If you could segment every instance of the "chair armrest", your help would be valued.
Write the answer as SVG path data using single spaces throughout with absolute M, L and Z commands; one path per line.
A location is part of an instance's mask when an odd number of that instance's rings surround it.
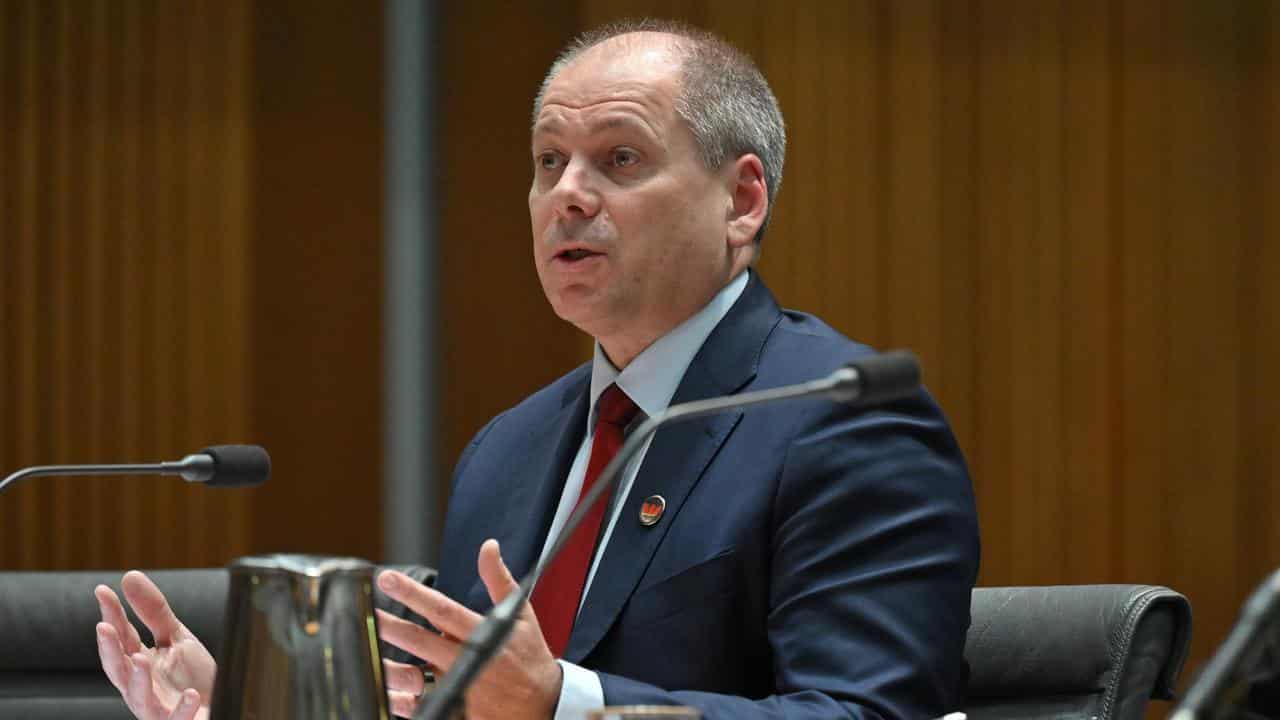
M 965 655 L 970 667 L 969 698 L 1063 697 L 1097 695 L 1103 717 L 1128 717 L 1135 702 L 1140 710 L 1148 697 L 1170 699 L 1189 646 L 1192 613 L 1187 598 L 1167 588 L 1137 585 L 1085 585 L 1069 586 L 979 588 L 974 591 Z

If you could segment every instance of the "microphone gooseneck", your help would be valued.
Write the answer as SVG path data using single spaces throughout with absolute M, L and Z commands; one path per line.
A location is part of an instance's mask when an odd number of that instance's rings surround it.
M 885 403 L 914 393 L 919 388 L 920 372 L 917 357 L 909 351 L 897 350 L 853 360 L 824 378 L 787 386 L 695 401 L 672 406 L 648 419 L 627 436 L 622 446 L 602 471 L 599 479 L 581 499 L 561 530 L 550 549 L 512 592 L 496 605 L 463 643 L 462 649 L 442 681 L 418 708 L 413 720 L 448 720 L 459 706 L 464 693 L 488 661 L 504 644 L 535 584 L 562 549 L 590 509 L 617 484 L 627 463 L 640 451 L 647 439 L 663 426 L 722 412 L 799 398 L 825 396 L 844 403 L 861 406 Z
M 1202 720 L 1206 718 L 1242 717 L 1240 703 L 1246 699 L 1251 679 L 1277 636 L 1276 624 L 1280 622 L 1280 570 L 1276 570 L 1262 582 L 1243 605 L 1239 618 L 1225 639 L 1184 694 L 1182 701 L 1171 716 L 1171 720 Z
M 209 447 L 176 461 L 153 463 L 52 465 L 28 467 L 11 474 L 0 481 L 0 491 L 19 480 L 40 476 L 107 475 L 177 475 L 189 482 L 203 483 L 213 487 L 233 487 L 257 485 L 268 479 L 270 472 L 270 460 L 266 451 L 257 445 L 223 445 Z

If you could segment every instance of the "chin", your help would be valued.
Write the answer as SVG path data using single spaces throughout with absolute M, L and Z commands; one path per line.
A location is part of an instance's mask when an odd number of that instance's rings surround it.
M 585 298 L 571 294 L 567 297 L 562 293 L 557 297 L 551 300 L 552 309 L 559 318 L 571 324 L 583 332 L 596 337 L 605 331 L 607 324 L 604 320 L 609 313 L 604 312 L 598 299 L 589 300 Z

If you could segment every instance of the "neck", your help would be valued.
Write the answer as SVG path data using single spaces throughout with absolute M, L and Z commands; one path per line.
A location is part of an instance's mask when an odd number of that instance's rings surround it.
M 642 337 L 597 337 L 596 339 L 609 362 L 619 371 L 624 369 L 642 352 L 679 323 L 675 323 L 662 332 L 650 333 Z
M 715 297 L 733 282 L 745 268 L 734 273 L 693 307 L 687 309 L 674 318 L 669 318 L 651 327 L 629 327 L 620 332 L 594 336 L 609 362 L 619 371 L 625 369 L 635 358 L 660 339 L 707 307 Z

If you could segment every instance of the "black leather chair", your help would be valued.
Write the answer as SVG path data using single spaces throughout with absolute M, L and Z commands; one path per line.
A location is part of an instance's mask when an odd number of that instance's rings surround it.
M 1169 697 L 1185 656 L 1190 632 L 1190 608 L 1184 597 L 1164 588 L 1141 586 L 1066 586 L 1019 588 L 982 588 L 974 591 L 972 622 L 965 653 L 970 665 L 970 699 L 965 711 L 974 719 L 1099 718 L 1140 718 L 1148 696 Z M 119 572 L 0 572 L 0 717 L 28 720 L 123 720 L 131 716 L 99 668 L 93 628 L 99 618 L 91 588 L 102 582 L 118 589 Z M 218 654 L 228 578 L 224 570 L 149 571 L 186 625 Z M 433 570 L 401 567 L 422 582 L 431 582 Z M 404 608 L 387 604 L 383 608 L 404 617 Z
M 1149 698 L 1172 700 L 1178 675 L 1186 658 L 1191 634 L 1191 607 L 1185 597 L 1167 588 L 1141 585 L 1082 585 L 1066 586 L 978 588 L 973 593 L 971 625 L 964 652 L 970 666 L 968 699 L 965 710 L 970 720 L 1041 719 L 1128 720 L 1142 718 Z

